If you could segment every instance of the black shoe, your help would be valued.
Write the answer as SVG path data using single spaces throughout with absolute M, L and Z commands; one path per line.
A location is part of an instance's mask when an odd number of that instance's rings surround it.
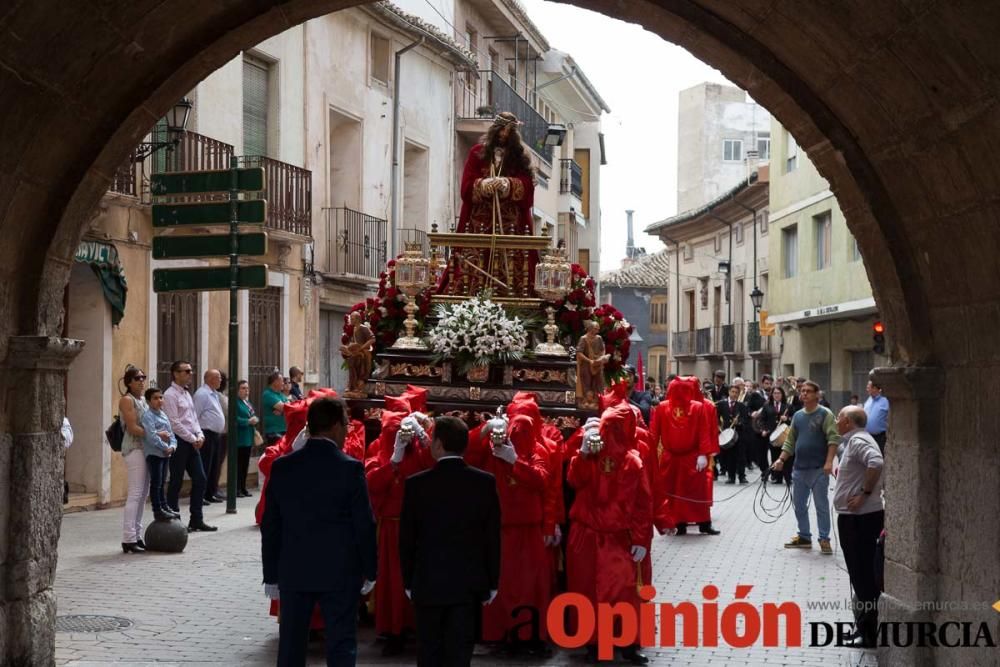
M 640 647 L 634 644 L 624 648 L 621 654 L 623 659 L 634 665 L 645 665 L 649 663 L 649 658 L 640 652 Z
M 131 543 L 121 543 L 123 553 L 141 553 L 145 550 L 139 547 L 137 543 L 133 542 Z
M 208 525 L 202 520 L 194 521 L 192 520 L 188 525 L 188 533 L 201 531 L 204 532 L 214 532 L 218 530 L 218 528 L 213 526 Z
M 249 497 L 248 493 L 242 490 L 241 490 L 236 493 L 237 498 L 242 498 Z
M 710 535 L 718 535 L 722 532 L 712 527 L 711 523 L 699 525 L 699 532 L 703 534 Z
M 179 517 L 172 512 L 168 510 L 154 510 L 153 514 L 156 521 L 170 521 Z
M 680 536 L 681 535 L 686 535 L 687 533 L 687 526 L 683 524 L 681 524 L 676 526 L 676 535 Z
M 206 497 L 204 498 L 203 499 L 203 504 L 211 504 L 217 502 L 214 498 L 210 498 Z
M 730 478 L 726 480 L 725 484 L 730 485 L 734 485 L 736 482 L 735 478 Z
M 243 491 L 244 497 L 252 497 L 253 495 L 254 494 L 248 491 L 249 490 L 245 490 Z
M 147 549 L 146 545 L 142 539 L 137 539 L 136 544 L 140 549 L 145 550 Z
M 224 502 L 227 500 L 226 496 L 220 493 L 215 493 L 212 497 L 215 502 Z
M 180 513 L 179 508 L 178 506 L 167 505 L 165 511 L 168 510 L 173 513 L 180 517 Z
M 746 477 L 742 477 L 739 479 L 739 483 L 742 485 L 744 485 L 749 484 L 749 483 Z

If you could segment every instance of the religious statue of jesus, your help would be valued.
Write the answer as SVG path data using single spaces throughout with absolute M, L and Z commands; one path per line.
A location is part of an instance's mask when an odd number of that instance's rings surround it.
M 518 128 L 521 124 L 513 113 L 502 112 L 497 115 L 488 131 L 470 151 L 465 162 L 461 183 L 462 204 L 456 233 L 496 235 L 533 235 L 534 169 L 529 151 L 523 143 Z M 529 297 L 537 258 L 536 251 L 455 247 L 449 268 L 439 290 L 446 294 L 472 296 L 484 289 L 489 289 L 498 296 Z

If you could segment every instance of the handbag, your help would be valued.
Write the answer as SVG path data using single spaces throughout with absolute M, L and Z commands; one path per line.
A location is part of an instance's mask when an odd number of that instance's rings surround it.
M 264 439 L 260 431 L 254 428 L 253 433 L 253 447 L 261 447 L 264 443 Z
M 109 445 L 113 451 L 121 452 L 125 433 L 124 428 L 121 421 L 120 416 L 116 415 L 110 426 L 104 431 Z

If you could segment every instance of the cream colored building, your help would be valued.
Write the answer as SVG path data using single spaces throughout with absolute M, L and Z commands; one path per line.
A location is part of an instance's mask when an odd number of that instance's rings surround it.
M 775 352 L 769 338 L 758 336 L 758 323 L 751 296 L 755 287 L 767 293 L 769 280 L 769 237 L 772 231 L 768 222 L 768 166 L 761 166 L 746 180 L 701 206 L 647 226 L 645 232 L 656 236 L 668 247 L 672 272 L 668 290 L 673 306 L 666 314 L 670 336 L 669 353 L 672 373 L 709 378 L 717 369 L 726 371 L 728 380 L 740 374 L 745 379 L 773 371 Z
M 879 317 L 860 252 L 834 196 L 805 153 L 784 128 L 773 122 L 772 132 L 770 249 L 773 267 L 767 299 L 769 303 L 769 322 L 776 325 L 779 356 L 775 370 L 786 376 L 805 376 L 819 382 L 834 408 L 846 404 L 851 394 L 857 394 L 863 399 L 869 371 L 876 366 L 887 365 L 887 359 L 873 353 L 873 326 Z

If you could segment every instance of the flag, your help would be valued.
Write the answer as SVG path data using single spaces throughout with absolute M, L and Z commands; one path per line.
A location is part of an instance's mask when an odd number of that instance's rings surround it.
M 645 376 L 641 351 L 638 351 L 638 355 L 636 371 L 637 375 L 637 391 L 645 391 L 644 384 L 645 386 Z

